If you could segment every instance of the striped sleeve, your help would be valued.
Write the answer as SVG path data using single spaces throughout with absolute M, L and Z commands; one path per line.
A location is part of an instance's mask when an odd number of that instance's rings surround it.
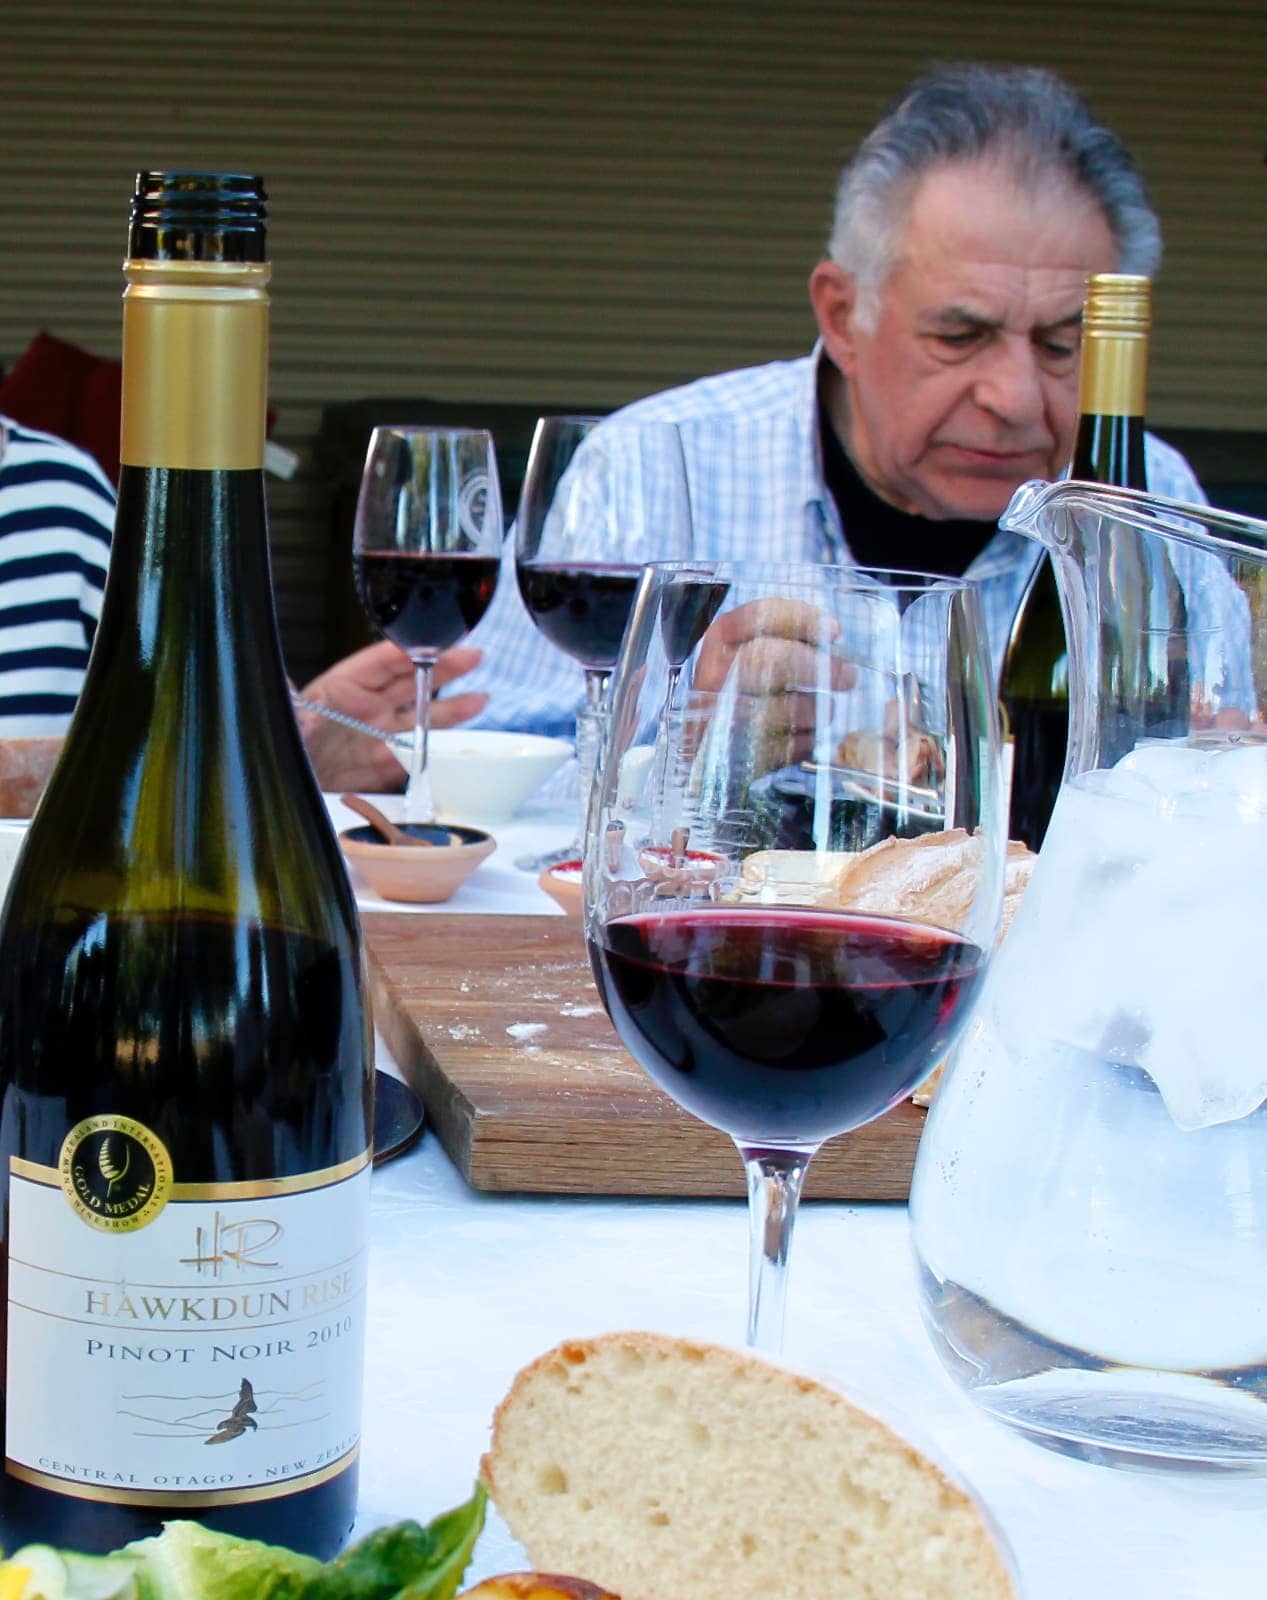
M 113 526 L 114 494 L 109 481 L 90 455 L 55 437 L 0 418 L 4 444 L 0 460 L 0 736 L 13 737 L 59 734 L 68 726 L 83 679 L 101 605 Z

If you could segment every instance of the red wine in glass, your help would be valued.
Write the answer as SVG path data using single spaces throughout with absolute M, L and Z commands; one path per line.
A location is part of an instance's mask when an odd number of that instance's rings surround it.
M 516 573 L 523 602 L 537 628 L 550 642 L 589 669 L 609 672 L 614 667 L 629 617 L 641 569 L 640 565 L 564 562 L 519 561 Z
M 362 603 L 377 629 L 412 657 L 427 655 L 434 657 L 464 637 L 483 616 L 493 597 L 500 563 L 495 556 L 463 552 L 432 553 L 373 550 L 354 553 L 355 582 Z
M 901 919 L 799 908 L 731 908 L 712 904 L 667 914 L 639 913 L 609 921 L 589 950 L 603 997 L 619 1035 L 646 1072 L 685 1110 L 745 1143 L 807 1148 L 873 1119 L 906 1097 L 952 1045 L 986 966 L 980 948 L 948 930 Z
M 661 639 L 667 660 L 674 675 L 680 670 L 715 618 L 726 597 L 729 587 L 726 581 L 705 577 L 687 577 L 666 592 L 660 615 Z

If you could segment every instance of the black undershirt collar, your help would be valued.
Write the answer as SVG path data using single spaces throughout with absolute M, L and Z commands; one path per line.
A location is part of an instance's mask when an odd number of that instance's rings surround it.
M 820 392 L 818 403 L 818 420 L 825 482 L 837 506 L 848 547 L 858 565 L 961 576 L 997 533 L 997 522 L 962 519 L 938 521 L 902 511 L 879 497 L 865 482 L 841 445 Z

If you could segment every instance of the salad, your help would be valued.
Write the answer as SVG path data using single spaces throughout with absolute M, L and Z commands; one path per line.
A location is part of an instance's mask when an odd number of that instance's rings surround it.
M 478 1483 L 470 1500 L 424 1526 L 411 1519 L 376 1529 L 327 1563 L 289 1549 L 210 1530 L 193 1521 L 168 1521 L 159 1535 L 133 1542 L 106 1555 L 92 1555 L 29 1543 L 0 1562 L 0 1600 L 454 1600 L 486 1517 L 486 1492 Z

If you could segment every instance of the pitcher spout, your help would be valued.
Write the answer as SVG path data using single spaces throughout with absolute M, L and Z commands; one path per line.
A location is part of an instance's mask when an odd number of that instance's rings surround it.
M 1063 530 L 1063 519 L 1053 514 L 1049 508 L 1053 494 L 1065 485 L 1044 480 L 1028 480 L 1016 489 L 1000 520 L 1000 528 L 1035 540 L 1050 550 L 1056 541 L 1058 530 Z

